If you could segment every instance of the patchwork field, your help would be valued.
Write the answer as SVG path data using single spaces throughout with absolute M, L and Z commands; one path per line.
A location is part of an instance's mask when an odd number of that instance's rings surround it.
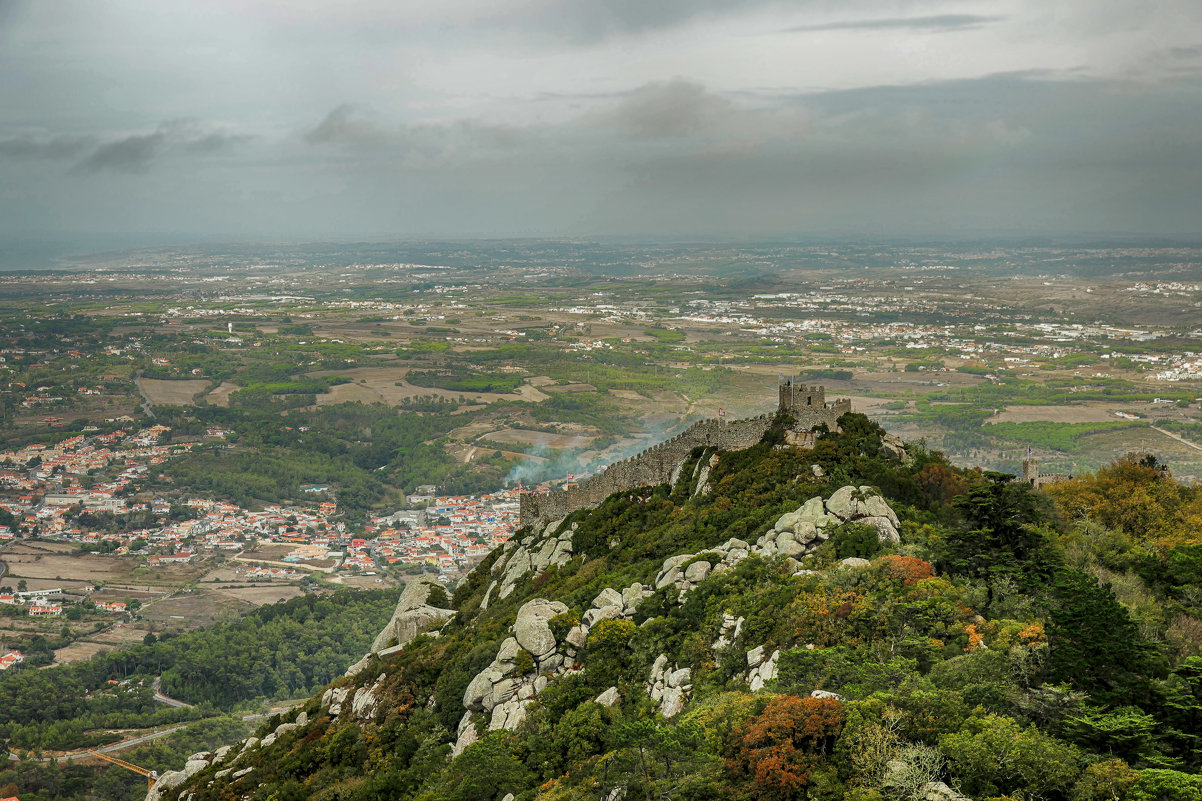
M 255 606 L 260 606 L 299 596 L 304 592 L 294 584 L 263 584 L 251 586 L 241 586 L 233 588 L 218 588 L 212 591 L 214 595 Z
M 229 407 L 229 396 L 240 388 L 238 385 L 228 381 L 225 381 L 206 395 L 205 400 L 210 404 L 225 407 Z
M 244 614 L 249 608 L 258 604 L 220 592 L 204 589 L 177 595 L 154 603 L 143 609 L 141 613 L 144 620 L 155 625 L 177 627 L 181 626 L 194 627 L 208 625 L 225 617 Z
M 399 405 L 406 398 L 431 395 L 452 400 L 464 397 L 475 403 L 491 403 L 501 400 L 521 400 L 536 402 L 547 400 L 549 396 L 529 383 L 522 384 L 513 394 L 478 392 L 464 392 L 411 385 L 403 380 L 411 368 L 395 366 L 381 366 L 329 371 L 322 371 L 311 373 L 313 377 L 343 376 L 351 378 L 353 382 L 333 386 L 328 393 L 317 395 L 317 405 L 328 405 L 346 402 L 383 403 L 393 406 Z
M 185 406 L 193 404 L 195 396 L 208 388 L 210 382 L 206 380 L 170 380 L 137 378 L 137 384 L 153 405 L 176 405 Z
M 123 625 L 119 625 L 87 637 L 55 651 L 55 665 L 83 661 L 101 653 L 118 649 L 125 646 L 142 642 L 147 632 L 144 628 Z
M 1008 406 L 1001 412 L 987 419 L 985 423 L 1004 422 L 1053 422 L 1062 423 L 1113 422 L 1121 419 L 1114 414 L 1118 411 L 1132 412 L 1145 416 L 1148 410 L 1136 408 L 1129 404 L 1094 404 L 1074 404 L 1062 406 L 1034 406 L 1020 405 Z
M 26 579 L 29 589 L 41 589 L 51 586 L 75 587 L 98 582 L 116 582 L 128 580 L 137 563 L 133 558 L 114 557 L 83 553 L 77 547 L 63 543 L 35 543 L 19 542 L 11 545 L 3 551 L 2 557 L 7 566 L 5 580 L 15 585 L 19 579 Z

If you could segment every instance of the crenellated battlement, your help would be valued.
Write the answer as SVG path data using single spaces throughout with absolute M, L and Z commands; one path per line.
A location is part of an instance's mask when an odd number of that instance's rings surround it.
M 757 417 L 728 422 L 715 418 L 698 421 L 676 435 L 631 457 L 612 463 L 603 471 L 579 482 L 576 487 L 545 493 L 523 494 L 520 499 L 520 525 L 529 525 L 541 520 L 559 519 L 579 509 L 596 505 L 612 494 L 644 486 L 653 486 L 670 482 L 678 468 L 695 447 L 711 447 L 721 450 L 741 450 L 759 442 L 772 424 L 773 416 L 765 414 Z M 793 417 L 792 431 L 811 431 L 820 425 L 836 431 L 838 418 L 852 409 L 850 399 L 840 399 L 828 405 L 825 400 L 825 387 L 786 382 L 780 383 L 778 410 Z

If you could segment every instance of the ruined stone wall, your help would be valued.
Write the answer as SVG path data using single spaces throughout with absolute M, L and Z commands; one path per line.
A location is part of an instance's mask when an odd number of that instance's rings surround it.
M 523 494 L 520 499 L 520 525 L 529 525 L 540 520 L 557 520 L 579 509 L 596 505 L 614 493 L 645 486 L 654 486 L 669 482 L 675 470 L 695 447 L 714 447 L 721 450 L 741 450 L 756 444 L 764 435 L 772 423 L 772 415 L 761 416 L 727 423 L 717 419 L 698 421 L 674 437 L 622 461 L 612 464 L 602 472 L 582 481 L 574 488 L 541 494 Z M 836 432 L 838 418 L 852 410 L 850 399 L 842 399 L 828 404 L 825 399 L 825 387 L 785 382 L 778 386 L 778 411 L 787 413 L 795 419 L 791 431 L 808 432 L 821 425 Z
M 828 404 L 825 398 L 825 388 L 821 386 L 813 386 L 802 383 L 794 384 L 788 380 L 778 386 L 778 409 L 792 416 L 795 421 L 793 428 L 797 430 L 811 430 L 820 425 L 824 425 L 831 431 L 837 430 L 837 418 L 852 410 L 850 399 L 841 399 Z
M 520 524 L 527 525 L 539 520 L 553 520 L 561 518 L 575 510 L 595 505 L 614 493 L 644 486 L 653 486 L 669 482 L 673 473 L 695 447 L 713 447 L 723 450 L 745 449 L 759 441 L 770 427 L 772 419 L 768 414 L 759 417 L 725 423 L 714 419 L 698 421 L 679 434 L 634 456 L 612 464 L 602 472 L 582 481 L 574 488 L 541 494 L 521 495 Z

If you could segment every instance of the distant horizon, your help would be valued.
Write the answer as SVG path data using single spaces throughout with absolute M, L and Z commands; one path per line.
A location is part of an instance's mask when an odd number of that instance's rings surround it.
M 817 3 L 810 0 L 603 2 L 460 0 L 440 4 L 357 0 L 342 3 L 204 0 L 41 3 L 13 0 L 0 6 L 0 245 L 11 251 L 32 238 L 84 238 L 88 232 L 143 232 L 135 242 L 367 240 L 519 237 L 692 241 L 917 239 L 942 242 L 1015 237 L 1196 239 L 1202 228 L 1202 4 L 1031 0 Z
M 1110 234 L 1036 234 L 933 236 L 860 236 L 856 235 L 732 236 L 555 236 L 517 235 L 513 236 L 383 235 L 229 237 L 197 234 L 95 233 L 0 240 L 0 273 L 75 271 L 93 269 L 90 260 L 101 261 L 139 253 L 199 251 L 203 253 L 241 252 L 244 257 L 281 248 L 299 256 L 309 251 L 334 250 L 351 256 L 358 251 L 448 245 L 459 245 L 483 248 L 519 245 L 571 245 L 619 248 L 799 248 L 829 247 L 834 248 L 1010 248 L 1103 250 L 1113 248 L 1202 248 L 1202 235 Z M 364 253 L 364 260 L 379 263 L 387 260 Z

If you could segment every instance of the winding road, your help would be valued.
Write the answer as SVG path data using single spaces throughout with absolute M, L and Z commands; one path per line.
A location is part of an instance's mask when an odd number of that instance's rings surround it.
M 167 736 L 184 728 L 188 724 L 182 724 L 160 731 L 101 747 L 87 749 L 53 757 L 43 757 L 39 761 L 29 757 L 32 761 L 64 763 L 70 760 L 87 758 L 90 751 L 108 753 L 126 749 L 146 742 Z M 241 719 L 247 721 L 269 717 L 303 702 L 298 702 L 281 710 L 243 715 Z M 20 761 L 21 757 L 9 751 L 8 756 L 9 761 Z M 181 702 L 175 703 L 187 706 Z
M 89 751 L 108 753 L 126 749 L 149 741 L 167 736 L 184 728 L 188 724 L 182 724 L 156 732 L 96 748 L 92 748 L 52 757 L 46 757 L 34 761 L 49 762 L 53 761 L 61 763 L 74 759 L 86 758 Z M 174 708 L 192 707 L 193 705 L 163 695 L 160 691 L 160 677 L 155 677 L 152 687 L 154 700 Z M 264 713 L 255 713 L 242 716 L 243 722 L 271 716 L 290 709 L 304 701 L 297 701 L 282 708 Z M 9 761 L 20 761 L 21 757 L 9 751 L 8 756 Z
M 156 676 L 152 685 L 152 689 L 154 694 L 153 699 L 170 707 L 180 708 L 187 707 L 192 707 L 193 705 L 169 697 L 161 693 L 160 689 L 161 681 L 161 677 Z

